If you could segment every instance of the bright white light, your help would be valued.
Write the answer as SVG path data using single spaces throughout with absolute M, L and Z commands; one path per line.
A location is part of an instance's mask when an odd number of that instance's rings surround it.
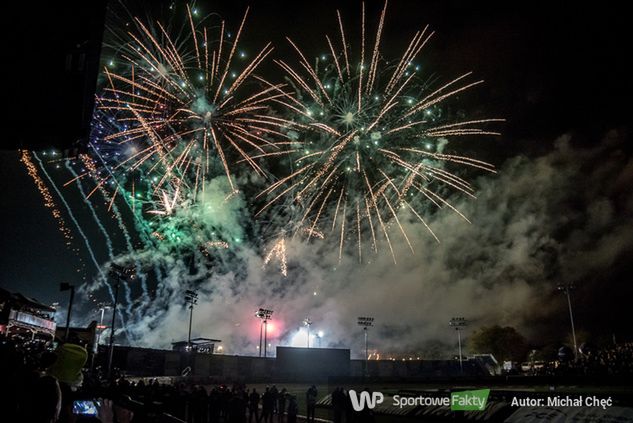
M 307 339 L 307 337 L 306 330 L 302 329 L 300 329 L 291 337 L 290 342 L 290 346 L 295 347 L 306 347 Z
M 289 343 L 291 347 L 299 347 L 303 348 L 307 347 L 307 328 L 300 328 L 290 339 L 290 343 Z M 310 334 L 310 344 L 312 347 L 314 342 L 317 337 L 317 334 L 311 331 Z

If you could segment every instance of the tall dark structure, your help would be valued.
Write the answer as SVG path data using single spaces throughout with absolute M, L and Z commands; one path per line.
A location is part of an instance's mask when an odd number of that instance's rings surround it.
M 55 148 L 64 150 L 85 147 L 93 111 L 96 85 L 105 20 L 106 0 L 83 1 L 79 0 L 69 0 L 61 2 L 41 2 L 13 12 L 4 16 L 10 32 L 5 38 L 9 47 L 5 84 L 9 89 L 10 132 L 1 145 L 3 149 L 32 149 Z

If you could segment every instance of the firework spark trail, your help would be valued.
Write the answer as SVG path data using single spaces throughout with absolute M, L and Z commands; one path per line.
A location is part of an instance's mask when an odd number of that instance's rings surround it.
M 264 259 L 263 266 L 264 267 L 274 258 L 279 261 L 280 271 L 283 276 L 287 276 L 287 262 L 285 242 L 285 234 L 282 234 L 278 240 L 274 244 Z
M 110 199 L 108 193 L 99 179 L 95 165 L 90 158 L 84 155 L 79 155 L 82 161 L 88 170 L 87 174 L 91 175 L 95 181 L 99 190 L 108 204 L 108 208 L 113 214 L 118 226 L 124 237 L 128 254 L 131 255 L 134 251 L 130 234 L 127 228 L 123 222 L 123 219 L 117 204 L 116 204 L 114 195 Z M 134 261 L 135 271 L 141 286 L 143 298 L 147 303 L 150 299 L 147 283 L 147 277 L 143 270 L 140 262 L 135 257 Z M 105 165 L 105 161 L 98 149 L 93 143 L 89 143 L 93 152 L 100 161 Z M 132 208 L 126 197 L 122 195 L 131 212 Z M 128 303 L 128 313 L 132 304 L 131 299 Z M 141 309 L 137 307 L 136 312 L 138 316 L 141 312 Z M 105 169 L 111 176 L 111 171 L 106 165 Z M 158 276 L 161 273 L 156 270 Z M 140 233 L 143 234 L 142 230 Z M 116 179 L 111 180 L 116 181 Z
M 69 229 L 62 216 L 61 212 L 55 203 L 53 198 L 45 183 L 38 174 L 37 168 L 32 161 L 27 150 L 20 150 L 20 160 L 25 166 L 29 175 L 33 180 L 44 201 L 44 207 L 51 209 L 51 213 L 57 223 L 59 231 L 61 232 L 66 241 L 65 244 L 70 250 L 73 238 L 71 230 Z
M 82 197 L 83 202 L 87 205 L 94 220 L 97 226 L 104 237 L 106 244 L 108 253 L 108 257 L 112 260 L 114 259 L 114 253 L 112 241 L 107 231 L 106 231 L 93 206 L 86 196 L 81 180 L 77 178 L 77 174 L 70 164 L 68 160 L 65 160 L 65 167 L 75 178 L 76 185 Z
M 471 72 L 461 75 L 432 91 L 418 80 L 418 67 L 413 63 L 434 33 L 425 28 L 414 35 L 401 57 L 390 66 L 383 58 L 380 50 L 387 8 L 385 1 L 372 45 L 367 35 L 365 7 L 362 3 L 359 62 L 355 63 L 351 45 L 345 32 L 340 12 L 336 11 L 339 29 L 340 47 L 329 36 L 325 37 L 331 56 L 329 65 L 325 54 L 313 65 L 297 44 L 288 38 L 289 43 L 297 55 L 298 67 L 282 59 L 275 60 L 296 92 L 290 93 L 281 88 L 276 90 L 283 97 L 272 100 L 286 109 L 285 118 L 293 129 L 302 133 L 302 142 L 288 150 L 297 168 L 264 189 L 259 196 L 270 196 L 258 215 L 276 202 L 289 197 L 303 209 L 299 230 L 304 222 L 313 231 L 320 230 L 320 225 L 338 227 L 340 261 L 347 238 L 357 240 L 357 257 L 362 262 L 364 240 L 371 240 L 371 251 L 378 252 L 377 234 L 381 231 L 395 263 L 396 258 L 389 229 L 394 227 L 413 253 L 414 248 L 406 231 L 401 210 L 408 211 L 427 228 L 433 239 L 440 240 L 422 217 L 420 209 L 430 204 L 438 208 L 447 207 L 467 221 L 466 217 L 447 201 L 449 190 L 474 198 L 474 189 L 469 182 L 445 167 L 454 165 L 494 172 L 494 166 L 476 159 L 442 152 L 447 137 L 500 135 L 486 126 L 504 119 L 483 119 L 455 120 L 443 117 L 443 104 L 484 81 L 467 82 Z M 374 220 L 380 229 L 375 231 Z
M 60 200 L 64 205 L 69 216 L 75 225 L 77 230 L 83 239 L 89 255 L 99 274 L 99 275 L 104 282 L 108 289 L 111 299 L 114 300 L 114 294 L 110 285 L 107 281 L 107 277 L 103 272 L 96 258 L 89 241 L 78 222 L 73 213 L 72 210 L 66 201 L 63 195 L 55 183 L 46 170 L 41 160 L 35 152 L 33 152 L 33 156 L 37 161 L 43 173 L 57 194 Z
M 97 173 L 93 163 L 86 155 L 80 155 L 79 157 L 82 161 L 97 184 L 95 189 L 98 189 L 102 194 L 116 218 L 119 227 L 123 233 L 129 253 L 133 252 L 130 235 L 123 222 L 117 206 L 113 199 L 109 201 L 109 195 L 97 178 Z M 89 206 L 93 215 L 95 221 L 106 238 L 109 248 L 109 255 L 110 261 L 114 261 L 114 254 L 111 241 L 107 233 L 90 202 L 83 189 L 79 175 L 69 165 L 67 160 L 65 166 L 73 176 L 73 180 L 76 182 L 83 199 Z M 131 307 L 134 303 L 132 299 L 130 286 L 128 282 L 124 280 L 122 282 L 124 288 L 126 300 L 128 304 L 125 310 L 128 318 L 132 319 L 132 312 Z M 145 275 L 140 270 L 140 263 L 135 258 L 135 267 L 137 270 L 137 274 L 142 283 L 144 293 L 143 298 L 148 299 L 145 281 Z M 122 313 L 119 313 L 120 327 L 129 339 L 130 336 L 126 326 L 126 321 Z M 113 293 L 110 285 L 107 281 L 107 279 L 103 279 L 104 283 L 108 288 L 112 299 L 114 301 Z M 141 310 L 137 307 L 136 312 L 137 319 L 141 317 Z
M 111 239 L 109 235 L 98 216 L 92 204 L 86 196 L 81 180 L 70 164 L 66 159 L 65 164 L 66 169 L 72 174 L 75 179 L 76 184 L 84 203 L 88 206 L 94 221 L 105 239 L 108 253 L 109 260 L 114 262 L 115 256 Z M 131 307 L 133 303 L 131 289 L 129 285 L 125 280 L 123 283 L 125 294 L 125 298 L 127 302 L 127 306 L 125 310 L 128 316 L 131 317 L 132 313 Z
M 102 164 L 104 169 L 106 170 L 109 175 L 110 180 L 117 183 L 115 193 L 109 203 L 109 205 L 117 217 L 119 227 L 124 235 L 128 252 L 132 252 L 133 250 L 131 237 L 123 221 L 123 219 L 117 205 L 114 201 L 117 192 L 123 189 L 115 175 L 113 174 L 112 169 L 108 166 L 107 162 L 95 146 L 91 142 L 90 147 L 92 148 L 93 152 Z M 139 220 L 137 215 L 133 214 L 136 224 L 141 226 L 140 234 L 142 235 L 151 233 L 151 229 L 147 225 L 145 221 L 141 219 Z M 127 196 L 121 196 L 131 213 L 133 208 Z M 108 195 L 106 191 L 102 191 L 106 200 Z M 103 189 L 103 183 L 98 186 Z M 79 176 L 81 177 L 87 175 L 88 173 Z
M 147 277 L 139 260 L 135 258 L 134 261 L 135 272 L 141 285 L 143 299 L 148 302 L 150 299 L 147 283 Z M 113 203 L 112 209 L 113 213 L 116 217 L 117 223 L 122 231 L 124 235 L 126 242 L 126 246 L 128 254 L 132 254 L 134 250 L 131 243 L 131 239 L 129 233 L 123 224 L 121 215 L 116 204 Z M 141 309 L 137 307 L 136 311 L 139 316 L 141 312 Z M 156 275 L 160 275 L 160 272 L 155 268 L 154 270 Z

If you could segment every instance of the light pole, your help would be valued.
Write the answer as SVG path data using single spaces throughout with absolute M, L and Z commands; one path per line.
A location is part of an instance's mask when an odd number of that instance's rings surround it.
M 564 292 L 566 296 L 567 300 L 570 318 L 572 334 L 573 341 L 574 347 L 574 360 L 577 356 L 578 350 L 575 329 L 573 314 L 571 300 L 571 290 L 575 290 L 575 285 L 571 283 L 566 283 L 564 284 L 559 284 L 557 288 L 560 291 Z
M 109 379 L 112 375 L 112 368 L 114 345 L 115 322 L 118 303 L 118 295 L 121 279 L 129 280 L 134 279 L 133 267 L 123 267 L 112 263 L 109 275 L 111 276 L 115 276 L 116 280 L 113 309 L 112 320 L 110 328 L 109 347 L 108 366 L 107 373 Z
M 274 311 L 269 309 L 260 308 L 256 311 L 255 316 L 261 320 L 260 327 L 259 357 L 261 357 L 262 351 L 262 328 L 263 330 L 263 342 L 264 358 L 267 354 L 267 324 L 268 320 L 271 320 Z
M 322 331 L 318 331 L 317 334 L 318 343 L 318 347 L 321 348 L 321 339 L 323 338 L 324 334 L 324 332 Z
M 185 305 L 189 305 L 190 315 L 188 334 L 188 340 L 187 347 L 190 352 L 192 350 L 191 337 L 192 326 L 193 312 L 194 307 L 197 303 L 198 295 L 196 291 L 192 290 L 186 290 L 184 300 L 185 298 Z
M 461 336 L 460 331 L 468 324 L 467 320 L 463 317 L 453 317 L 449 322 L 449 326 L 454 328 L 457 332 L 458 337 L 459 359 L 460 367 L 460 371 L 463 375 L 463 360 L 461 342 Z
M 358 317 L 357 322 L 358 325 L 363 327 L 364 334 L 365 348 L 365 374 L 368 374 L 368 329 L 373 326 L 374 321 L 374 317 L 368 317 Z
M 70 296 L 68 309 L 67 314 L 66 327 L 65 331 L 64 342 L 68 342 L 71 315 L 72 307 L 74 299 L 75 289 L 74 285 L 65 282 L 60 284 L 60 291 L 70 291 Z
M 311 319 L 308 316 L 303 322 L 304 326 L 308 327 L 307 328 L 307 348 L 310 348 L 310 327 L 312 323 Z
M 99 305 L 100 317 L 99 326 L 96 328 L 98 329 L 97 334 L 97 338 L 96 342 L 98 346 L 99 345 L 102 332 L 105 327 L 103 326 L 104 314 L 106 309 L 112 308 L 108 305 L 104 303 L 100 303 Z
M 185 304 L 189 305 L 190 312 L 190 316 L 188 334 L 188 338 L 187 347 L 188 351 L 192 351 L 191 336 L 192 325 L 193 311 L 194 307 L 197 303 L 198 295 L 196 291 L 192 290 L 185 290 Z
M 98 353 L 98 347 L 100 343 L 101 335 L 104 328 L 103 323 L 105 310 L 111 307 L 103 303 L 99 303 L 100 319 L 99 324 L 97 327 L 95 346 L 94 347 L 92 357 L 91 368 L 94 370 L 95 358 Z
M 54 309 L 53 318 L 54 321 L 57 322 L 57 313 L 59 306 L 59 302 L 53 302 L 51 305 L 52 308 Z

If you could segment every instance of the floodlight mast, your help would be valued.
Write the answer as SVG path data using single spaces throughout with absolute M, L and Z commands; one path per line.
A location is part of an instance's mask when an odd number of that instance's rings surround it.
M 460 371 L 463 375 L 463 360 L 461 342 L 461 337 L 460 333 L 463 328 L 468 325 L 467 320 L 463 317 L 452 317 L 449 322 L 449 326 L 454 328 L 457 332 L 458 337 L 459 359 L 460 367 Z
M 572 334 L 573 341 L 574 347 L 574 359 L 576 359 L 578 353 L 578 349 L 576 337 L 575 327 L 573 313 L 571 299 L 571 291 L 575 289 L 575 285 L 572 283 L 566 283 L 558 285 L 557 289 L 565 294 L 567 299 L 568 307 L 570 318 Z
M 185 298 L 185 304 L 189 304 L 190 314 L 190 319 L 189 323 L 188 336 L 187 347 L 188 351 L 192 351 L 191 335 L 192 327 L 193 310 L 195 305 L 197 304 L 198 295 L 196 291 L 192 290 L 186 290 L 184 300 Z
M 263 343 L 264 357 L 268 356 L 267 355 L 267 324 L 268 320 L 271 320 L 274 311 L 269 309 L 260 308 L 255 312 L 255 317 L 259 318 L 261 322 L 260 325 L 260 331 L 259 354 L 260 358 L 262 354 L 262 331 L 263 333 Z
M 64 342 L 68 342 L 69 335 L 70 331 L 70 327 L 71 313 L 74 300 L 75 290 L 75 286 L 66 282 L 60 284 L 60 291 L 70 291 L 69 305 L 68 308 L 67 313 L 66 326 L 64 338 Z
M 94 368 L 95 360 L 98 353 L 98 347 L 100 344 L 101 336 L 104 329 L 103 321 L 104 319 L 105 310 L 111 308 L 110 304 L 105 302 L 101 302 L 96 305 L 99 307 L 98 310 L 100 313 L 100 318 L 96 333 L 96 339 L 94 348 L 92 356 L 91 366 L 91 370 L 95 369 Z
M 118 296 L 121 279 L 129 281 L 135 279 L 135 269 L 133 266 L 125 267 L 113 263 L 110 266 L 109 276 L 116 277 L 116 281 L 114 297 L 113 311 L 110 329 L 109 344 L 109 350 L 107 372 L 109 380 L 112 376 L 113 353 L 114 349 L 114 338 L 116 317 L 118 304 Z
M 103 323 L 105 311 L 106 309 L 110 309 L 111 307 L 108 303 L 104 302 L 102 302 L 98 304 L 98 309 L 100 313 L 100 319 L 98 328 L 99 330 L 97 333 L 97 338 L 96 342 L 98 346 L 99 345 L 101 338 L 101 332 L 102 334 L 104 328 Z
M 321 330 L 319 330 L 316 334 L 318 341 L 318 347 L 321 348 L 321 341 L 324 335 L 324 332 Z
M 310 327 L 312 323 L 311 319 L 308 316 L 303 322 L 304 326 L 308 327 L 307 328 L 307 348 L 310 348 Z
M 365 344 L 365 374 L 369 373 L 368 372 L 368 328 L 373 326 L 374 318 L 365 316 L 363 317 L 358 317 L 357 322 L 358 325 L 363 327 Z

